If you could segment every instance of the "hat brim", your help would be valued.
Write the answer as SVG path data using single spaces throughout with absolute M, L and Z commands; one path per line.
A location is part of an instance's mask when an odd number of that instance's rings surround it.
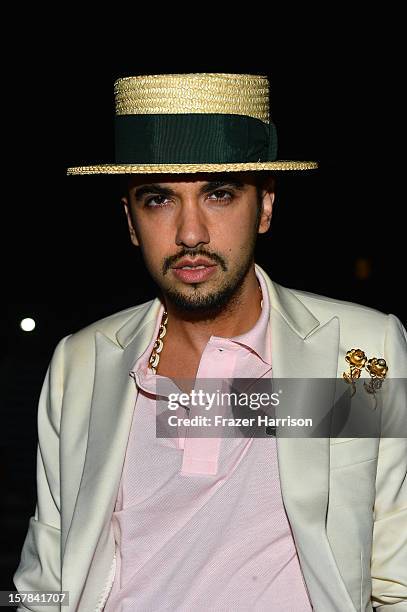
M 318 163 L 313 161 L 277 160 L 266 162 L 236 163 L 216 164 L 148 164 L 106 164 L 86 166 L 71 167 L 67 169 L 67 175 L 121 174 L 180 173 L 188 173 L 227 172 L 260 171 L 264 170 L 277 171 L 297 171 L 312 170 L 318 168 Z

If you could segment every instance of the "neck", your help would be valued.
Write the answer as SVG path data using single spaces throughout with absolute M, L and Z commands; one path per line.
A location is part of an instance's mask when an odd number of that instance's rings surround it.
M 169 339 L 177 338 L 177 343 L 181 343 L 200 355 L 212 335 L 228 338 L 242 334 L 250 330 L 255 324 L 261 314 L 261 294 L 253 265 L 245 278 L 238 293 L 228 302 L 222 310 L 215 312 L 198 313 L 182 311 L 169 302 L 165 304 L 169 320 L 166 343 Z

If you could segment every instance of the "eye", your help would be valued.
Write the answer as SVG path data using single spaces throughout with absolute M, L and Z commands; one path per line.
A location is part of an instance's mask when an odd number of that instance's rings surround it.
M 222 200 L 226 201 L 232 199 L 233 195 L 231 192 L 223 190 L 217 190 L 212 193 L 212 195 L 220 194 L 224 197 L 215 197 L 216 200 Z
M 166 205 L 162 201 L 166 199 L 164 195 L 158 195 L 147 198 L 145 202 L 145 206 L 150 207 L 161 207 Z M 158 203 L 153 204 L 155 203 L 153 202 L 158 202 L 156 201 L 161 201 Z

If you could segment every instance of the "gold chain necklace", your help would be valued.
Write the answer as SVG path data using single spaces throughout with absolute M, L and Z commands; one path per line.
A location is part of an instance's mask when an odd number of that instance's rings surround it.
M 152 352 L 149 359 L 149 366 L 151 369 L 153 374 L 156 374 L 160 358 L 160 354 L 163 348 L 163 339 L 167 332 L 168 314 L 164 308 L 164 310 L 161 321 L 157 338 L 154 344 Z
M 159 331 L 150 356 L 149 359 L 148 366 L 152 371 L 153 375 L 157 373 L 158 366 L 160 359 L 160 355 L 163 349 L 163 339 L 167 333 L 168 315 L 167 311 L 164 310 L 159 328 Z M 262 292 L 260 284 L 258 284 L 259 290 L 262 295 Z M 263 307 L 263 299 L 261 299 L 261 307 Z

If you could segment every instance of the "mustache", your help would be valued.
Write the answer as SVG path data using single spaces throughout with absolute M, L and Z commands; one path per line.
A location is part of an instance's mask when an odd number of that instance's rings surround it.
M 214 252 L 210 252 L 202 250 L 192 249 L 183 249 L 182 251 L 166 258 L 163 263 L 162 270 L 163 275 L 165 275 L 171 267 L 172 267 L 180 260 L 184 257 L 197 257 L 201 256 L 206 258 L 212 261 L 217 264 L 221 267 L 223 271 L 227 271 L 227 267 L 226 262 L 223 257 L 218 254 Z

